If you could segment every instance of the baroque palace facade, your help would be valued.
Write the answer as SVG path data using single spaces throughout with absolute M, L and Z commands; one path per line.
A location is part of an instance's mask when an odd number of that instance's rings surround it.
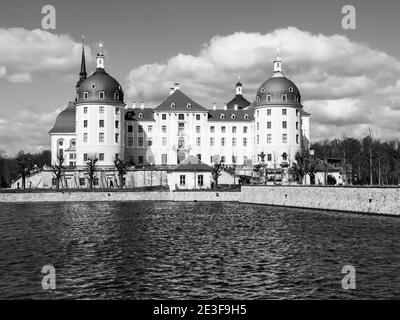
M 209 166 L 219 160 L 226 165 L 247 166 L 258 165 L 263 159 L 268 168 L 288 168 L 295 160 L 295 154 L 303 148 L 308 148 L 310 131 L 309 114 L 302 109 L 300 89 L 282 73 L 282 61 L 278 55 L 273 63 L 273 75 L 261 84 L 252 103 L 244 98 L 242 84 L 238 81 L 234 98 L 221 109 L 217 109 L 215 104 L 209 108 L 202 106 L 183 93 L 177 83 L 166 98 L 160 105 L 150 108 L 144 107 L 144 103 L 127 105 L 121 85 L 105 71 L 105 59 L 101 46 L 96 58 L 96 71 L 88 77 L 86 71 L 85 55 L 83 46 L 80 78 L 76 86 L 76 99 L 57 117 L 55 125 L 50 132 L 51 140 L 52 162 L 56 164 L 58 155 L 62 155 L 67 166 L 78 169 L 84 167 L 89 157 L 94 155 L 99 159 L 98 166 L 107 169 L 114 169 L 114 159 L 120 158 L 136 166 L 176 166 L 191 155 Z

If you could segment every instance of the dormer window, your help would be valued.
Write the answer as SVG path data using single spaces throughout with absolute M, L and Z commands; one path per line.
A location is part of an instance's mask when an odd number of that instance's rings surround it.
M 83 97 L 85 98 L 83 99 L 88 99 L 88 92 L 84 92 Z
M 244 119 L 248 120 L 249 117 L 248 114 L 245 114 L 244 117 Z
M 143 118 L 143 114 L 141 112 L 138 116 L 139 119 L 142 119 Z
M 232 114 L 231 117 L 232 121 L 233 120 L 236 118 L 235 114 Z
M 256 100 L 258 104 L 259 102 L 260 104 L 261 99 L 260 96 L 257 96 Z
M 222 113 L 220 116 L 220 119 L 224 119 L 225 117 L 224 113 L 223 115 Z
M 176 105 L 175 107 L 175 103 L 171 103 L 171 108 L 174 109 L 175 109 Z
M 287 94 L 283 94 L 281 98 L 282 98 L 282 101 L 286 102 L 287 100 Z
M 291 88 L 290 86 L 289 91 L 291 93 L 294 91 L 292 86 Z
M 99 99 L 103 99 L 102 100 L 105 98 L 105 94 L 102 90 L 99 94 Z
M 91 83 L 91 88 L 94 89 L 95 89 L 96 85 L 93 83 L 92 85 Z
M 190 110 L 192 106 L 189 102 L 187 105 L 188 110 L 189 108 Z
M 269 94 L 267 96 L 267 102 L 270 102 L 272 100 L 272 96 L 273 95 Z
M 114 100 L 119 100 L 119 94 L 120 93 L 116 92 L 114 94 Z
M 265 88 L 261 88 L 261 93 L 265 93 Z

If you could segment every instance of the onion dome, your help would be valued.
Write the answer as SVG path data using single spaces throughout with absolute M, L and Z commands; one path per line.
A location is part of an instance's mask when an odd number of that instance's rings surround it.
M 274 72 L 272 77 L 263 82 L 257 91 L 255 106 L 266 105 L 273 105 L 282 104 L 297 105 L 301 106 L 301 97 L 300 92 L 297 86 L 290 80 L 283 75 L 282 70 L 282 61 L 278 55 L 274 62 Z
M 108 74 L 104 69 L 104 55 L 101 50 L 103 45 L 100 45 L 100 50 L 96 57 L 97 63 L 97 67 L 95 72 L 90 76 L 79 83 L 79 87 L 77 89 L 77 103 L 97 103 L 124 104 L 124 94 L 121 86 L 118 81 Z

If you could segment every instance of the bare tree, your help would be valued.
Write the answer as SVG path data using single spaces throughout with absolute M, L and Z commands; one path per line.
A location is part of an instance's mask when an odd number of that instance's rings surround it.
M 65 160 L 61 154 L 60 153 L 57 157 L 57 161 L 52 167 L 53 174 L 55 175 L 57 182 L 56 188 L 59 189 L 60 185 L 60 181 L 64 174 L 65 170 L 64 164 Z
M 372 147 L 374 134 L 374 130 L 370 128 L 368 128 L 368 130 L 364 132 L 364 138 L 368 145 L 368 151 L 369 167 L 370 185 L 373 185 L 373 160 Z
M 119 182 L 119 188 L 122 189 L 123 187 L 123 179 L 127 172 L 126 170 L 127 166 L 127 163 L 122 159 L 118 158 L 114 160 L 114 164 L 118 172 Z
M 222 161 L 219 156 L 214 156 L 214 165 L 212 170 L 212 174 L 213 184 L 214 189 L 216 189 L 218 185 L 218 180 L 221 174 L 222 170 Z
M 25 191 L 26 187 L 26 178 L 30 176 L 35 168 L 32 155 L 28 154 L 25 154 L 24 151 L 20 151 L 17 156 L 16 160 L 17 166 L 17 173 L 21 176 L 22 182 L 22 187 Z
M 96 169 L 97 171 L 96 165 L 98 161 L 97 155 L 91 155 L 88 157 L 88 161 L 86 163 L 86 170 L 85 168 L 86 173 L 88 176 L 89 186 L 92 190 L 95 177 Z

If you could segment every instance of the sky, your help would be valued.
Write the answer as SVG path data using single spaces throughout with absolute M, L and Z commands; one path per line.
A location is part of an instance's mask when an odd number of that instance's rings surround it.
M 234 96 L 234 88 L 239 75 L 244 87 L 245 98 L 254 101 L 257 88 L 272 74 L 272 61 L 279 48 L 285 75 L 296 83 L 302 94 L 304 108 L 311 114 L 311 140 L 348 136 L 361 137 L 368 127 L 374 129 L 376 138 L 385 139 L 398 138 L 400 133 L 400 43 L 398 39 L 400 2 L 393 0 L 370 1 L 310 0 L 286 1 L 251 0 L 243 1 L 231 0 L 197 1 L 187 0 L 105 1 L 101 0 L 41 1 L 0 1 L 0 149 L 12 155 L 21 150 L 36 152 L 50 148 L 50 138 L 48 134 L 58 114 L 75 96 L 75 87 L 80 67 L 81 39 L 85 34 L 88 73 L 95 71 L 94 59 L 99 42 L 103 42 L 106 56 L 106 70 L 122 84 L 128 103 L 144 101 L 146 107 L 153 107 L 166 98 L 174 82 L 179 82 L 182 91 L 206 107 L 211 107 L 215 101 L 220 108 Z M 52 4 L 56 10 L 56 30 L 42 30 L 42 6 Z M 356 8 L 356 30 L 342 29 L 342 7 L 349 4 Z

